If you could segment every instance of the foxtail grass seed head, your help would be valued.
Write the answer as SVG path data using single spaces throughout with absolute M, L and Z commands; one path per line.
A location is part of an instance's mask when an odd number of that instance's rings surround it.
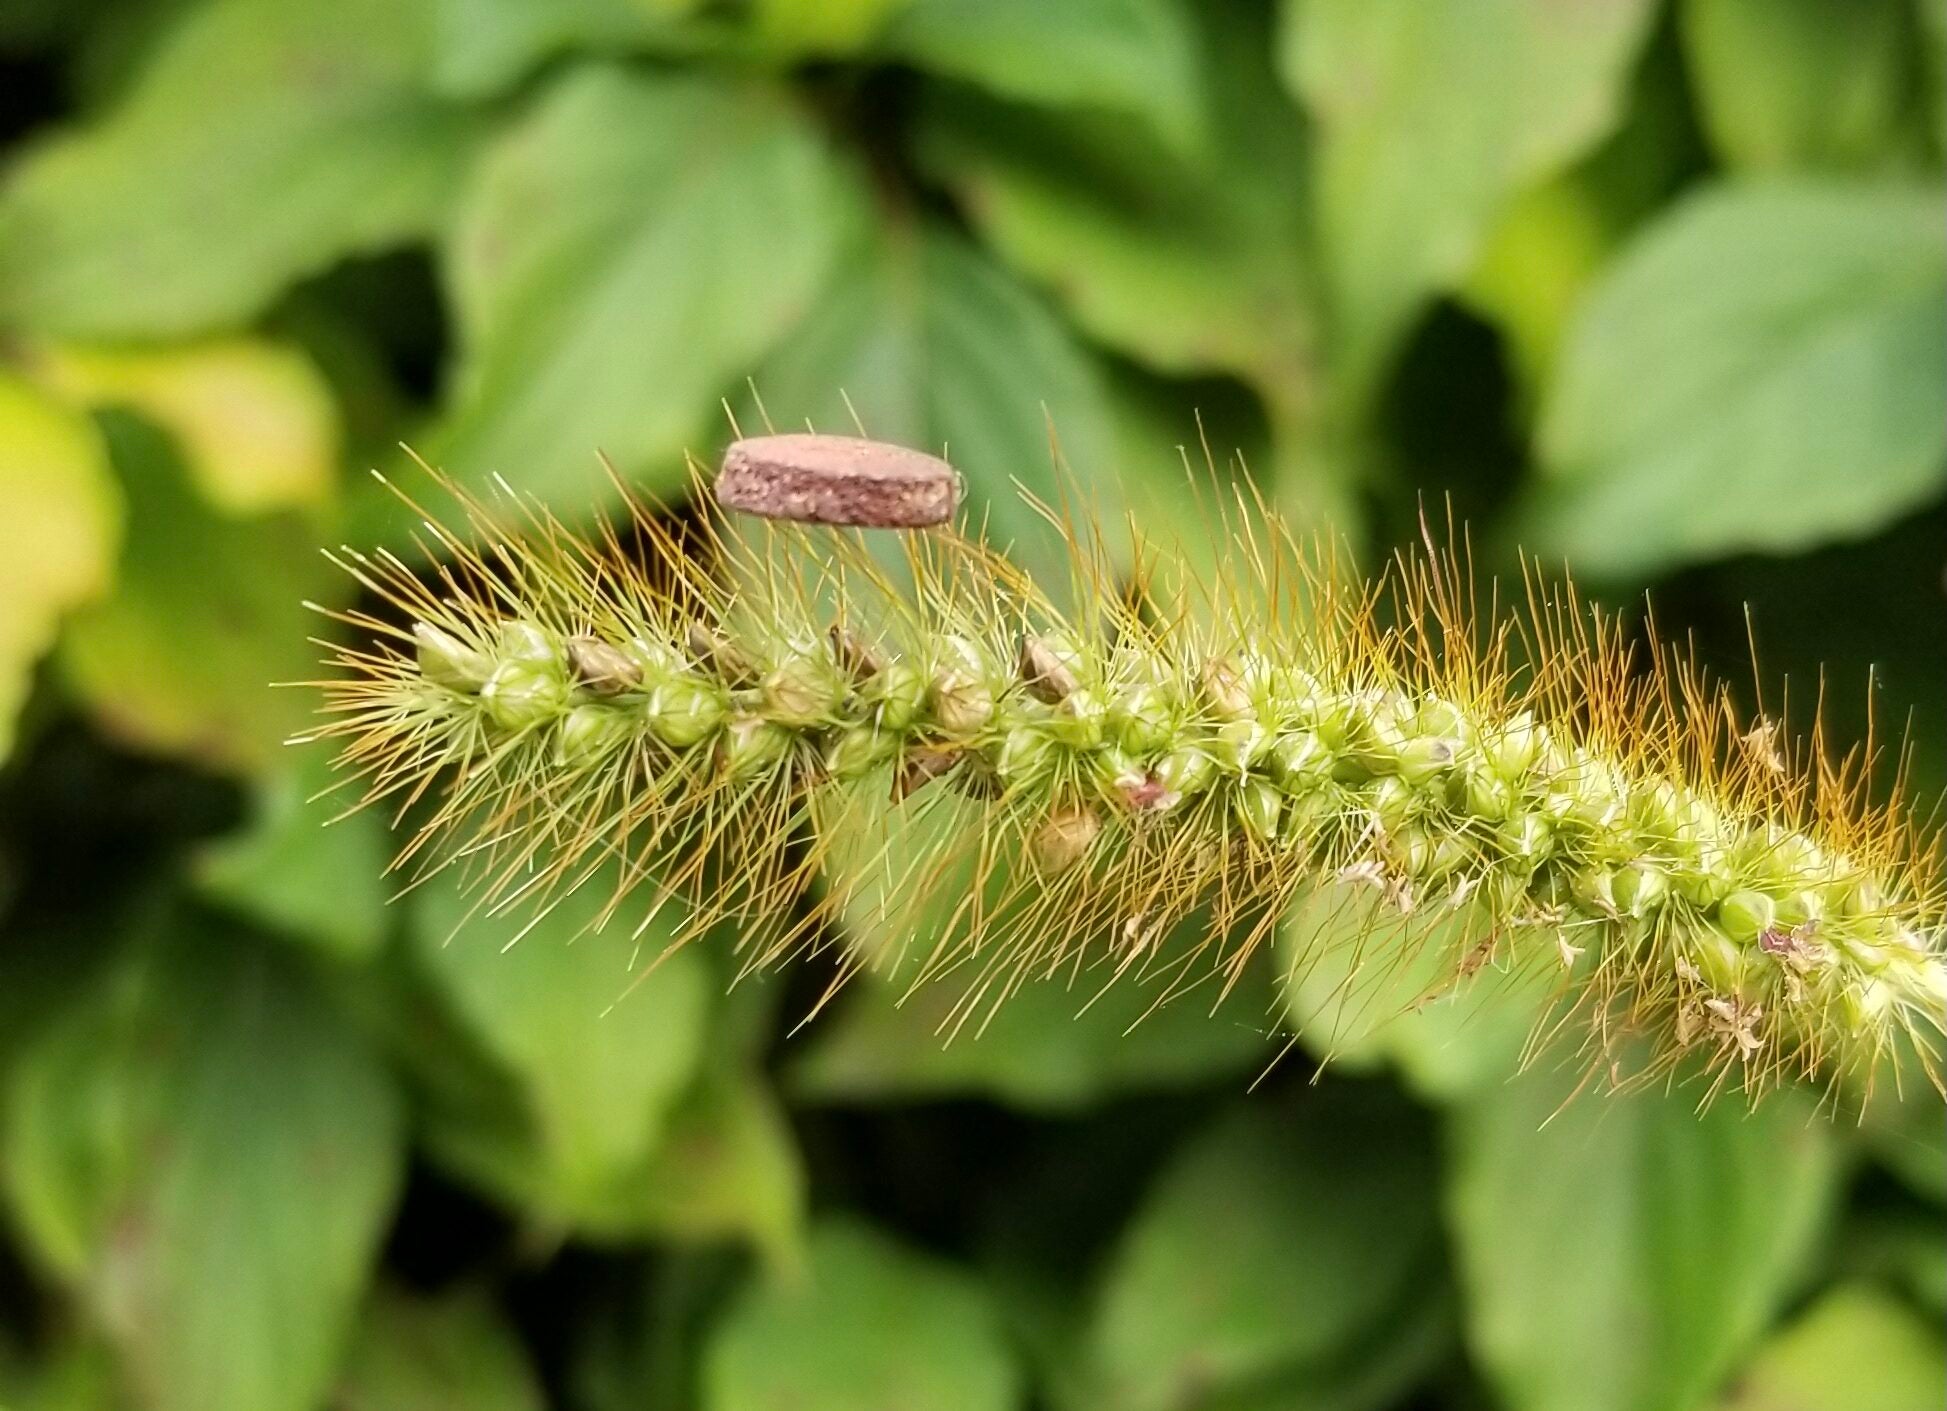
M 620 877 L 609 915 L 641 884 L 692 903 L 683 940 L 730 921 L 755 966 L 783 959 L 840 914 L 914 939 L 918 982 L 959 971 L 977 996 L 1100 962 L 1116 983 L 1137 983 L 1147 939 L 1199 917 L 1205 970 L 1232 977 L 1301 898 L 1363 895 L 1396 912 L 1465 922 L 1336 940 L 1384 952 L 1459 934 L 1445 967 L 1452 987 L 1482 972 L 1541 971 L 1557 979 L 1548 1033 L 1577 1018 L 1595 1062 L 1650 1046 L 1652 1074 L 1681 1063 L 1754 1093 L 1783 1078 L 1869 1080 L 1902 1056 L 1934 1079 L 1947 999 L 1939 836 L 1922 832 L 1898 787 L 1875 803 L 1866 775 L 1874 746 L 1834 753 L 1816 729 L 1801 748 L 1772 721 L 1739 721 L 1728 694 L 1673 650 L 1640 644 L 1566 588 L 1530 580 L 1527 612 L 1501 622 L 1480 615 L 1465 564 L 1429 545 L 1362 582 L 1329 549 L 1300 546 L 1259 503 L 1240 501 L 1231 517 L 1246 568 L 1202 587 L 1208 612 L 1153 601 L 1101 558 L 1095 526 L 1066 520 L 1084 600 L 1065 614 L 1004 557 L 948 528 L 903 535 L 904 571 L 892 573 L 856 533 L 767 522 L 678 534 L 648 506 L 631 506 L 646 556 L 611 532 L 579 538 L 537 506 L 476 500 L 449 486 L 456 513 L 424 517 L 444 567 L 421 574 L 390 555 L 343 554 L 341 564 L 394 611 L 344 613 L 355 635 L 332 655 L 323 726 L 373 801 L 413 806 L 420 828 L 402 854 L 424 871 L 453 866 L 492 898 L 542 906 L 597 877 Z

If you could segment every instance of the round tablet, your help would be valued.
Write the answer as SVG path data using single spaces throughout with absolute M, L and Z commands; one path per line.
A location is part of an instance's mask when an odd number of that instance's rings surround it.
M 809 523 L 866 527 L 913 528 L 942 524 L 951 518 L 958 503 L 959 476 L 944 460 L 915 450 L 861 438 L 804 433 L 749 437 L 734 442 L 726 449 L 714 488 L 718 501 L 727 508 L 765 517 Z

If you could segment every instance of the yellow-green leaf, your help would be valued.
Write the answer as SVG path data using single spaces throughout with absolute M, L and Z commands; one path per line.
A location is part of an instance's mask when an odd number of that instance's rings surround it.
M 11 749 L 14 721 L 28 691 L 34 662 L 52 645 L 58 621 L 67 610 L 104 592 L 110 582 L 122 527 L 122 506 L 101 435 L 86 417 L 15 377 L 0 373 L 0 760 Z
M 1311 1053 L 1357 1071 L 1390 1060 L 1417 1093 L 1433 1101 L 1446 1101 L 1506 1080 L 1518 1070 L 1524 1042 L 1537 1022 L 1555 979 L 1538 966 L 1510 975 L 1490 966 L 1464 979 L 1461 973 L 1470 952 L 1481 939 L 1460 918 L 1403 917 L 1373 888 L 1325 887 L 1298 905 L 1280 928 L 1279 952 L 1285 1009 L 1300 1040 Z
M 258 339 L 237 337 L 142 349 L 62 345 L 48 348 L 37 361 L 37 372 L 61 394 L 91 406 L 111 405 L 135 410 L 170 434 L 202 496 L 225 513 L 247 515 L 325 502 L 337 474 L 343 436 L 330 388 L 314 365 L 298 350 Z
M 129 508 L 129 530 L 112 595 L 75 614 L 62 638 L 58 659 L 65 681 L 105 730 L 140 748 L 190 757 L 214 768 L 244 773 L 262 769 L 282 748 L 284 739 L 311 719 L 312 702 L 297 691 L 275 689 L 274 684 L 314 677 L 318 649 L 307 640 L 321 621 L 302 605 L 307 598 L 328 602 L 345 591 L 345 579 L 318 554 L 316 530 L 307 518 L 288 513 L 245 520 L 217 515 L 195 494 L 173 449 L 158 431 L 119 414 L 103 421 Z
M 1895 1299 L 1867 1284 L 1834 1288 L 1768 1342 L 1719 1401 L 1719 1411 L 1936 1411 L 1947 1402 L 1947 1345 L 1938 1328 Z

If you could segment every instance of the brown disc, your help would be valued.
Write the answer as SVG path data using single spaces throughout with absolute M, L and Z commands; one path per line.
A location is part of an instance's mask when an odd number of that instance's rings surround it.
M 714 487 L 717 499 L 724 507 L 760 516 L 809 523 L 865 527 L 916 528 L 948 522 L 958 505 L 959 476 L 945 461 L 919 451 L 861 438 L 803 433 L 744 438 L 728 446 Z

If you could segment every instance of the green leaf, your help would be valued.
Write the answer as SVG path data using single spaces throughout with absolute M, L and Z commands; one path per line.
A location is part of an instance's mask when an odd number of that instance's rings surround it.
M 102 421 L 127 505 L 128 531 L 112 595 L 74 615 L 63 635 L 58 656 L 64 680 L 106 730 L 137 747 L 183 755 L 217 769 L 247 772 L 262 768 L 282 749 L 283 740 L 307 721 L 313 703 L 296 691 L 273 689 L 272 683 L 315 676 L 317 617 L 302 606 L 307 598 L 326 602 L 342 595 L 347 583 L 317 554 L 317 529 L 305 518 L 286 514 L 246 520 L 219 516 L 196 498 L 172 449 L 158 432 L 125 416 L 111 415 Z
M 766 1084 L 754 1075 L 739 1075 L 713 1066 L 674 1109 L 652 1159 L 638 1175 L 618 1184 L 610 1212 L 592 1210 L 583 1223 L 596 1231 L 623 1234 L 647 1229 L 674 1241 L 702 1243 L 730 1237 L 748 1239 L 777 1271 L 796 1268 L 801 1257 L 807 1181 L 789 1119 Z
M 1320 1092 L 1289 1112 L 1248 1104 L 1218 1122 L 1176 1155 L 1134 1216 L 1108 1261 L 1087 1342 L 1105 1406 L 1127 1410 L 1198 1407 L 1303 1365 L 1312 1368 L 1321 1391 L 1330 1367 L 1371 1333 L 1412 1322 L 1396 1316 L 1437 1246 L 1432 1153 L 1418 1122 L 1399 1106 L 1360 1092 L 1357 1103 Z
M 958 1411 L 997 1411 L 1022 1404 L 1021 1377 L 984 1291 L 964 1272 L 854 1222 L 829 1219 L 812 1230 L 807 1268 L 799 1278 L 749 1289 L 726 1314 L 705 1343 L 700 1403 L 705 1411 L 901 1411 L 905 1408 L 951 1407 Z
M 1111 983 L 1107 967 L 1067 977 L 1031 979 L 990 1018 L 980 1009 L 962 1033 L 951 1032 L 966 987 L 956 976 L 933 980 L 909 995 L 898 980 L 860 979 L 837 1013 L 821 1020 L 791 1071 L 792 1091 L 816 1100 L 845 1103 L 926 1100 L 952 1096 L 982 1096 L 1022 1110 L 1060 1112 L 1089 1106 L 1121 1092 L 1189 1087 L 1224 1075 L 1242 1075 L 1268 1058 L 1271 1038 L 1263 1017 L 1271 999 L 1265 967 L 1255 965 L 1213 1014 L 1219 977 L 1153 1010 L 1164 989 L 1162 974 L 1147 982 L 1129 976 Z M 1201 927 L 1193 923 L 1185 928 L 1184 941 L 1201 938 Z
M 1900 1177 L 1913 1191 L 1947 1206 L 1947 1122 L 1938 1093 L 1918 1073 L 1917 1065 L 1910 1055 L 1906 1060 L 1911 1086 L 1904 1094 L 1893 1091 L 1890 1081 L 1868 1101 L 1860 1124 L 1866 1145 L 1883 1165 Z
M 1901 0 L 1683 0 L 1678 12 L 1686 62 L 1694 84 L 1701 121 L 1713 148 L 1727 166 L 1762 170 L 1869 168 L 1896 154 L 1913 97 L 1910 64 L 1914 38 L 1910 7 Z
M 1843 1252 L 1837 1262 L 1840 1277 L 1865 1278 L 1896 1287 L 1937 1318 L 1947 1318 L 1947 1210 L 1908 1204 L 1884 1209 L 1866 1209 L 1855 1214 L 1835 1244 Z
M 435 56 L 430 70 L 433 86 L 457 97 L 475 98 L 502 93 L 548 59 L 567 52 L 607 54 L 686 48 L 684 18 L 701 7 L 703 0 L 432 0 L 435 16 Z
M 479 97 L 505 92 L 548 60 L 566 54 L 604 56 L 646 55 L 725 59 L 759 68 L 779 68 L 810 59 L 848 58 L 873 45 L 890 15 L 911 0 L 750 0 L 733 7 L 706 0 L 433 0 L 439 19 L 434 81 L 439 90 L 458 96 Z
M 402 1109 L 380 1063 L 273 948 L 194 912 L 181 911 L 126 954 L 102 983 L 49 1025 L 20 1057 L 7 1087 L 5 1192 L 31 1249 L 68 1284 L 111 1338 L 142 1406 L 160 1411 L 313 1411 L 330 1383 L 398 1188 L 403 1147 Z
M 337 1411 L 542 1411 L 547 1401 L 517 1335 L 482 1293 L 445 1293 L 435 1299 L 412 1295 L 382 1284 L 366 1307 L 330 1405 Z
M 775 90 L 757 85 L 585 65 L 569 72 L 487 153 L 446 253 L 461 345 L 452 412 L 435 445 L 438 457 L 462 483 L 484 487 L 496 473 L 576 519 L 613 498 L 597 450 L 652 493 L 673 494 L 685 485 L 684 451 L 718 415 L 714 404 L 804 314 L 823 286 L 845 234 L 860 217 L 858 189 L 808 118 Z
M 1728 1098 L 1699 1114 L 1692 1092 L 1650 1090 L 1573 1096 L 1577 1072 L 1538 1070 L 1454 1113 L 1448 1197 L 1473 1351 L 1509 1411 L 1675 1411 L 1700 1405 L 1745 1353 L 1796 1283 L 1835 1198 L 1840 1156 L 1828 1128 L 1795 1093 L 1776 1094 L 1755 1112 Z
M 318 507 L 331 497 L 338 474 L 342 434 L 330 387 L 314 364 L 296 349 L 257 338 L 229 337 L 154 348 L 49 347 L 38 354 L 37 371 L 62 394 L 91 407 L 113 406 L 133 410 L 171 435 L 200 493 L 216 508 L 245 516 L 292 507 Z
M 120 1391 L 112 1351 L 93 1338 L 67 1337 L 51 1348 L 40 1348 L 31 1362 L 0 1356 L 0 1403 L 15 1411 L 127 1411 L 127 1401 Z
M 1284 1005 L 1295 1033 L 1311 1053 L 1357 1072 L 1388 1061 L 1396 1065 L 1415 1092 L 1431 1101 L 1446 1102 L 1508 1079 L 1519 1067 L 1524 1044 L 1540 1018 L 1554 981 L 1538 968 L 1506 975 L 1491 967 L 1465 980 L 1459 975 L 1469 953 L 1482 938 L 1457 919 L 1403 918 L 1375 889 L 1334 887 L 1299 905 L 1280 930 L 1279 973 L 1285 978 Z
M 1484 242 L 1479 258 L 1460 293 L 1470 306 L 1498 323 L 1524 382 L 1523 418 L 1533 414 L 1535 390 L 1547 384 L 1563 335 L 1585 291 L 1607 259 L 1616 236 L 1602 202 L 1579 171 L 1538 184 L 1511 201 Z
M 1744 551 L 1791 552 L 1831 539 L 1862 536 L 1934 497 L 1947 482 L 1947 328 L 1937 316 L 1947 289 L 1947 234 L 1938 222 L 1939 190 L 1801 179 L 1714 187 L 1671 210 L 1632 243 L 1588 297 L 1543 412 L 1539 446 L 1551 479 L 1526 522 L 1528 546 L 1564 555 L 1585 575 L 1640 575 L 1665 565 Z
M 965 80 L 1003 96 L 1047 106 L 1092 109 L 1142 117 L 1153 134 L 1180 149 L 1196 147 L 1202 138 L 1204 81 L 1195 59 L 1195 32 L 1187 8 L 1171 0 L 1066 0 L 1058 5 L 1029 0 L 904 0 L 878 43 L 883 52 L 942 75 Z
M 203 896 L 267 928 L 314 943 L 328 954 L 348 960 L 366 960 L 376 953 L 387 934 L 389 882 L 384 875 L 392 846 L 379 815 L 367 809 L 339 817 L 357 796 L 350 786 L 315 801 L 313 796 L 341 782 L 328 751 L 314 746 L 290 757 L 260 784 L 254 814 L 246 828 L 208 847 L 196 860 L 194 879 Z
M 1554 374 L 1560 346 L 1586 292 L 1625 238 L 1692 179 L 1700 157 L 1692 92 L 1673 44 L 1655 45 L 1632 82 L 1626 117 L 1615 132 L 1568 168 L 1525 189 L 1507 202 L 1486 236 L 1466 282 L 1454 292 L 1463 303 L 1498 326 L 1520 382 L 1514 412 L 1520 426 L 1531 429 L 1543 390 Z
M 780 427 L 814 426 L 827 431 L 852 431 L 846 397 L 870 436 L 946 453 L 967 481 L 966 519 L 986 525 L 990 543 L 1012 546 L 1051 592 L 1068 582 L 1069 548 L 1042 517 L 1023 503 L 1016 482 L 1053 503 L 1062 493 L 1050 447 L 1051 433 L 1110 524 L 1118 517 L 1119 492 L 1113 476 L 1112 434 L 1100 379 L 1088 357 L 1037 298 L 975 248 L 940 229 L 894 226 L 849 254 L 840 277 L 755 379 L 765 409 Z M 747 431 L 762 424 L 748 404 L 738 415 Z
M 616 1181 L 637 1176 L 656 1148 L 701 1063 L 711 1003 L 710 969 L 694 947 L 673 952 L 631 991 L 631 984 L 668 943 L 676 923 L 665 909 L 637 941 L 630 939 L 633 919 L 619 918 L 602 931 L 590 930 L 610 896 L 610 882 L 599 876 L 559 900 L 538 922 L 519 908 L 496 917 L 447 878 L 434 879 L 415 892 L 410 914 L 416 960 L 456 1018 L 517 1086 L 524 1125 L 514 1133 L 463 1120 L 437 1124 L 428 1139 L 455 1166 L 532 1206 L 542 1218 L 573 1224 L 587 1206 L 603 1201 Z
M 1230 373 L 1248 382 L 1265 402 L 1272 436 L 1253 466 L 1276 490 L 1280 510 L 1297 528 L 1356 533 L 1360 511 L 1349 490 L 1358 461 L 1333 413 L 1320 359 L 1316 279 L 1311 271 L 1306 150 L 1302 123 L 1265 61 L 1266 21 L 1231 8 L 1203 7 L 1189 40 L 1209 94 L 1208 135 L 1193 154 L 1177 150 L 1138 126 L 1095 111 L 1052 113 L 950 92 L 923 109 L 919 153 L 932 178 L 954 191 L 987 243 L 1056 298 L 1086 333 L 1162 374 Z M 1141 472 L 1155 461 L 1153 447 L 1119 457 L 1142 523 L 1164 536 L 1180 529 L 1192 538 L 1209 517 L 1185 495 L 1186 480 L 1174 463 L 1160 480 Z M 1236 443 L 1217 436 L 1212 448 L 1226 458 Z
M 1920 0 L 1918 7 L 1918 28 L 1921 39 L 1924 99 L 1923 106 L 1924 126 L 1930 137 L 1931 150 L 1937 159 L 1947 147 L 1947 0 Z
M 1835 1288 L 1768 1342 L 1719 1403 L 1723 1411 L 1934 1411 L 1947 1402 L 1947 1344 L 1936 1329 L 1896 1300 L 1866 1284 Z
M 854 56 L 873 42 L 886 25 L 888 18 L 909 6 L 927 0 L 752 0 L 748 17 L 752 44 L 758 53 L 773 60 L 792 61 L 810 58 L 837 58 Z
M 0 321 L 44 333 L 80 337 L 166 337 L 247 321 L 292 282 L 342 257 L 424 236 L 450 202 L 454 181 L 470 145 L 471 118 L 421 93 L 429 10 L 420 0 L 351 0 L 322 7 L 269 0 L 217 0 L 187 10 L 126 96 L 99 121 L 29 149 L 0 190 Z
M 66 611 L 103 593 L 110 583 L 124 515 L 104 442 L 91 422 L 26 383 L 0 372 L 0 601 L 6 605 L 0 616 L 0 761 L 11 751 L 15 721 L 29 691 L 33 664 L 52 646 L 58 621 Z
M 959 94 L 939 98 L 924 112 L 920 153 L 931 175 L 954 190 L 983 235 L 1005 258 L 1048 287 L 1089 334 L 1167 373 L 1230 372 L 1249 379 L 1273 405 L 1296 412 L 1311 394 L 1316 380 L 1314 299 L 1304 259 L 1305 171 L 1302 125 L 1262 64 L 1263 33 L 1228 12 L 1208 15 L 1183 41 L 1187 57 L 1208 73 L 1213 97 L 1211 150 L 1190 156 L 1173 152 L 1149 132 L 1101 113 L 1049 113 Z
M 1334 361 L 1354 401 L 1364 401 L 1407 327 L 1430 296 L 1453 287 L 1474 264 L 1483 238 L 1511 195 L 1560 170 L 1605 135 L 1618 121 L 1630 72 L 1657 10 L 1652 0 L 1566 7 L 1548 0 L 1286 0 L 1280 59 L 1286 82 L 1315 118 L 1319 132 L 1315 190 L 1323 271 L 1332 299 Z

